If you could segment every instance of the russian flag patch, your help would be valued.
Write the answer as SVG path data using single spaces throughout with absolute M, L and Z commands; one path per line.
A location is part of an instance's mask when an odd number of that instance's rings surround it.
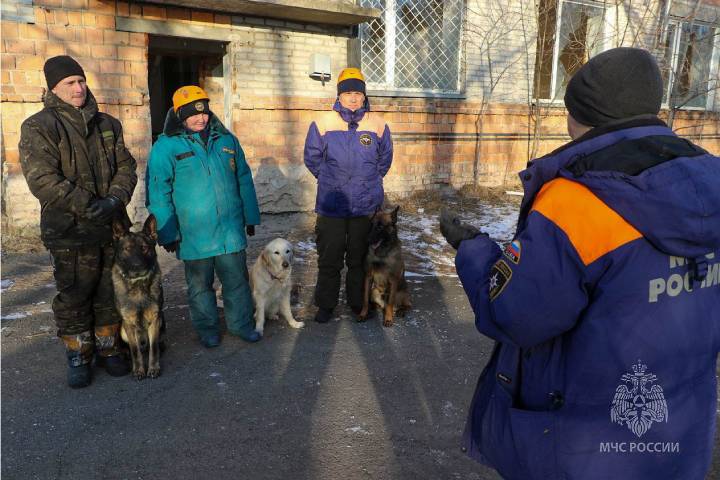
M 516 239 L 511 242 L 507 244 L 503 253 L 509 260 L 515 264 L 519 264 L 520 259 L 521 255 L 521 244 L 519 239 Z

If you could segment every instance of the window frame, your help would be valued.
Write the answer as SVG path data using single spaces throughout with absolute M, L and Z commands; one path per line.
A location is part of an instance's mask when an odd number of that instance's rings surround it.
M 603 25 L 602 34 L 601 52 L 605 51 L 612 47 L 612 42 L 608 33 L 608 29 L 615 26 L 610 24 L 612 16 L 608 15 L 608 4 L 604 2 L 589 0 L 557 0 L 554 37 L 553 43 L 552 64 L 550 87 L 551 98 L 540 98 L 536 96 L 534 89 L 532 93 L 533 103 L 538 104 L 564 106 L 564 101 L 562 97 L 558 98 L 555 94 L 557 87 L 558 68 L 561 38 L 560 32 L 562 27 L 562 17 L 564 5 L 570 3 L 584 5 L 600 9 L 602 12 Z M 537 68 L 535 68 L 533 75 L 537 74 Z M 537 60 L 537 51 L 536 53 L 536 62 Z
M 461 4 L 459 9 L 461 14 L 457 53 L 457 88 L 453 90 L 443 90 L 428 88 L 396 88 L 395 83 L 395 63 L 397 32 L 397 12 L 396 8 L 397 0 L 386 0 L 383 18 L 385 29 L 385 49 L 384 53 L 385 71 L 385 82 L 381 83 L 366 82 L 367 95 L 383 97 L 434 98 L 466 99 L 465 80 L 465 43 L 467 14 L 466 13 L 467 4 L 465 0 L 456 0 Z M 359 44 L 359 52 L 361 68 L 365 68 L 364 62 L 363 41 L 363 33 L 361 29 L 358 36 Z
M 713 38 L 712 52 L 710 56 L 710 63 L 707 81 L 709 83 L 714 77 L 716 82 L 720 82 L 718 78 L 718 72 L 720 60 L 720 26 L 706 22 L 694 20 L 686 20 L 682 18 L 672 17 L 668 19 L 664 36 L 668 36 L 671 24 L 675 29 L 675 33 L 671 47 L 671 62 L 670 69 L 668 73 L 668 87 L 667 92 L 663 91 L 663 101 L 661 105 L 663 109 L 671 109 L 670 98 L 674 84 L 676 71 L 680 56 L 680 52 L 683 24 L 705 26 L 715 31 Z M 720 87 L 720 83 L 714 88 L 708 88 L 707 97 L 704 106 L 685 105 L 677 107 L 677 110 L 698 111 L 714 111 L 716 91 Z

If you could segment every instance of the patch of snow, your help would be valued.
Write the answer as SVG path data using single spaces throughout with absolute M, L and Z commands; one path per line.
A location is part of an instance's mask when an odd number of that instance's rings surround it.
M 356 427 L 350 427 L 345 429 L 345 432 L 357 433 L 366 435 L 371 433 L 359 426 L 354 426 Z
M 15 283 L 15 281 L 11 279 L 2 279 L 4 280 L 0 280 L 0 292 L 3 292 L 7 290 L 12 287 Z
M 17 312 L 7 315 L 0 317 L 0 319 L 5 320 L 14 320 L 27 317 L 33 315 L 29 312 L 25 311 L 26 312 Z

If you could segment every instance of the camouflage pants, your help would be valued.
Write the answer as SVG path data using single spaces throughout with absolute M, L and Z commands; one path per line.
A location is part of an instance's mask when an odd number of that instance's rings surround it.
M 88 331 L 93 331 L 96 327 L 119 324 L 120 318 L 115 307 L 111 273 L 114 251 L 111 245 L 104 246 L 86 246 L 70 249 L 50 249 L 52 259 L 57 292 L 52 305 L 59 336 L 66 335 L 75 335 Z

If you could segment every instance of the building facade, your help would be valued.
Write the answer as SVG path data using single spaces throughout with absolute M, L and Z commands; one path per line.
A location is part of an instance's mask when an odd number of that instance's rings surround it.
M 4 229 L 37 227 L 40 207 L 27 189 L 18 161 L 19 126 L 25 118 L 41 109 L 45 83 L 42 68 L 45 60 L 53 55 L 70 54 L 82 64 L 101 109 L 121 119 L 129 148 L 138 161 L 141 178 L 131 206 L 136 221 L 145 217 L 143 170 L 154 138 L 160 133 L 173 91 L 182 84 L 197 83 L 209 92 L 212 109 L 239 138 L 253 171 L 261 208 L 265 213 L 312 209 L 316 183 L 303 166 L 302 151 L 307 128 L 316 114 L 333 106 L 337 73 L 346 66 L 361 66 L 367 78 L 371 108 L 384 114 L 394 134 L 395 161 L 384 185 L 391 196 L 440 187 L 512 185 L 526 162 L 568 141 L 562 98 L 565 82 L 588 57 L 613 46 L 630 45 L 651 49 L 661 62 L 666 80 L 666 103 L 663 114 L 681 134 L 713 152 L 720 152 L 720 91 L 716 95 L 720 49 L 720 1 L 613 3 L 577 0 L 360 0 L 356 3 L 337 0 L 156 0 L 152 3 L 109 0 L 24 0 L 2 3 L 2 212 Z

